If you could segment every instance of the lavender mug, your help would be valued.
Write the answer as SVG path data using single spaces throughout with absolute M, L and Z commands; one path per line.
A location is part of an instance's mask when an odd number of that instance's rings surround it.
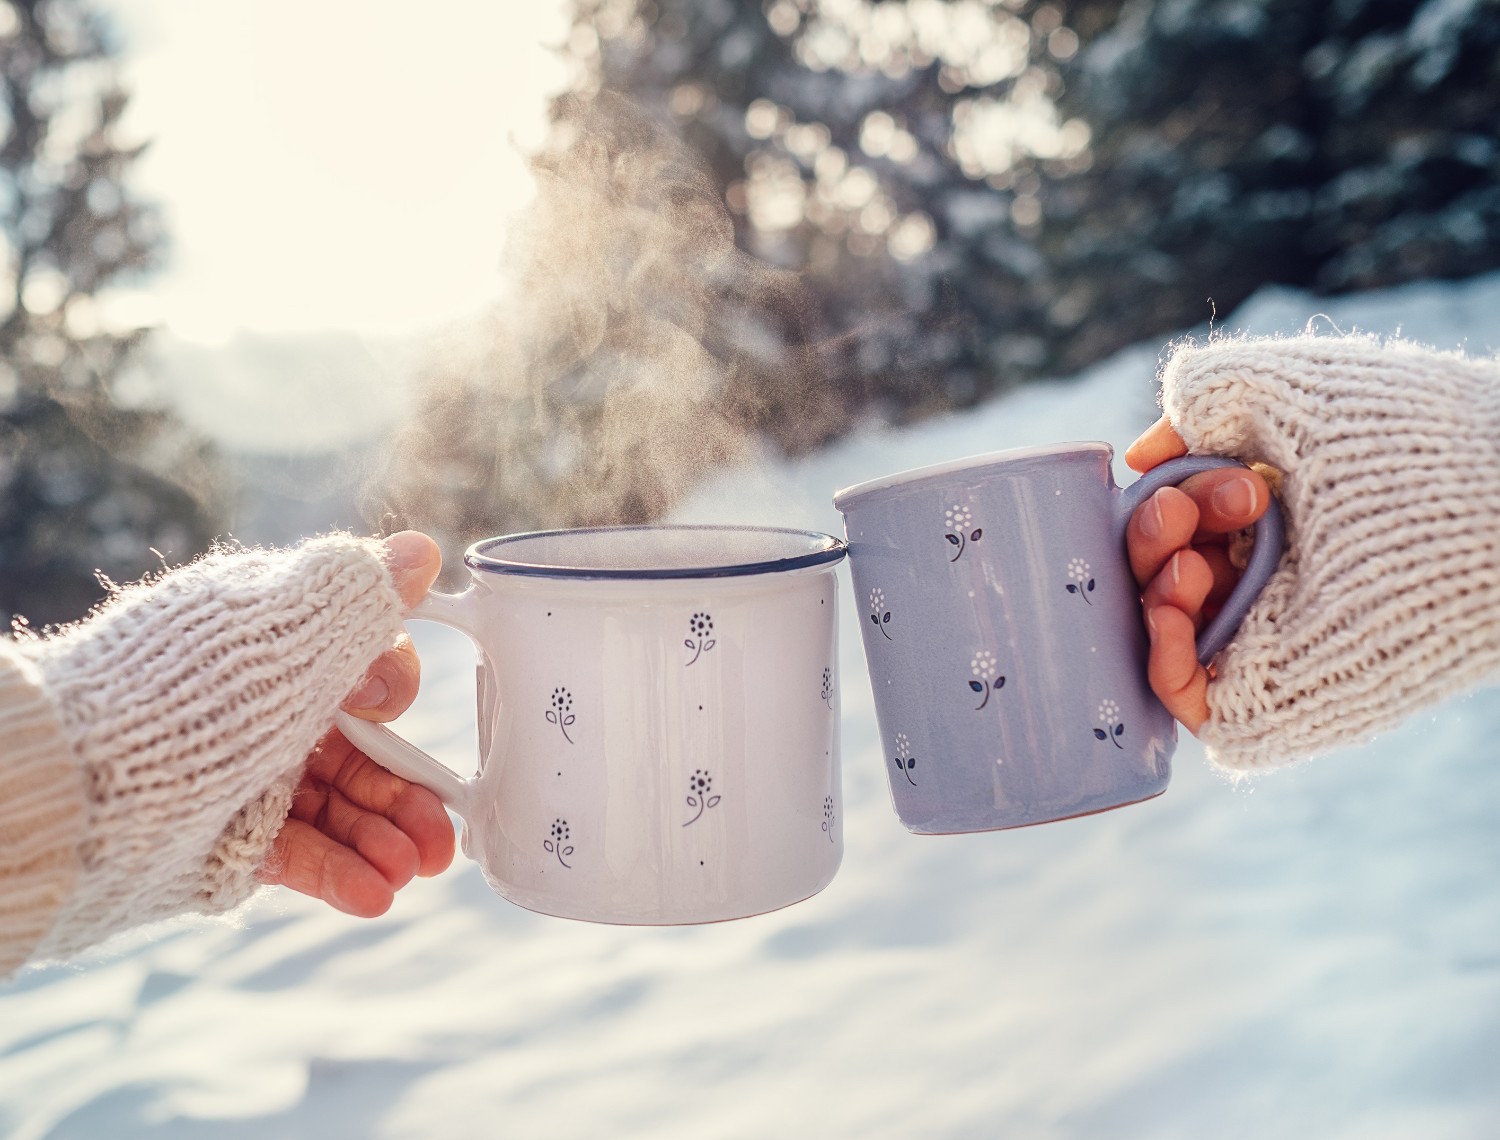
M 838 492 L 833 502 L 844 515 L 849 560 L 895 810 L 908 830 L 928 835 L 1009 828 L 1084 815 L 1155 797 L 1168 786 L 1177 725 L 1146 683 L 1147 640 L 1124 540 L 1130 514 L 1156 490 L 1208 469 L 1240 465 L 1231 459 L 1189 455 L 1158 466 L 1123 491 L 1113 482 L 1109 444 L 1069 443 L 968 458 L 872 480 Z M 1227 643 L 1280 560 L 1282 519 L 1274 500 L 1255 530 L 1254 550 L 1239 585 L 1197 641 L 1199 659 L 1206 662 Z

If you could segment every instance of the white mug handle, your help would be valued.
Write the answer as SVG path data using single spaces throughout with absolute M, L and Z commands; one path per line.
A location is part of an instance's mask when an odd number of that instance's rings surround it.
M 341 709 L 336 713 L 335 725 L 352 744 L 389 771 L 430 790 L 447 806 L 468 821 L 475 784 L 475 779 L 465 779 L 384 725 L 355 717 Z M 408 612 L 406 620 L 429 620 L 460 630 L 478 645 L 469 610 L 476 591 L 472 588 L 456 596 L 431 591 Z

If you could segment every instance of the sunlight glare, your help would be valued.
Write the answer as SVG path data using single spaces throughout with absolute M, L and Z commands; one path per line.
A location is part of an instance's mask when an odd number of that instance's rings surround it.
M 151 140 L 135 179 L 140 192 L 164 204 L 171 241 L 165 270 L 140 285 L 151 298 L 120 297 L 115 308 L 154 312 L 178 335 L 198 341 L 222 341 L 239 329 L 267 333 L 338 329 L 384 336 L 409 335 L 471 314 L 501 295 L 506 222 L 528 201 L 532 185 L 521 153 L 541 140 L 547 97 L 567 85 L 566 64 L 544 45 L 563 42 L 568 25 L 559 0 L 518 5 L 452 0 L 417 7 L 389 2 L 264 0 L 254 5 L 202 5 L 189 0 L 118 0 L 125 84 L 134 93 L 126 124 L 132 136 Z

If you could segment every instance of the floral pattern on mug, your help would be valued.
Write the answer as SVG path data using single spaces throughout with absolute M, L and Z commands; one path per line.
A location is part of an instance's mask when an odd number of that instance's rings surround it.
M 976 712 L 986 707 L 993 693 L 997 693 L 1006 684 L 1006 677 L 997 673 L 997 661 L 994 654 L 986 650 L 980 650 L 971 661 L 972 678 L 967 685 L 974 693 L 983 695 L 980 706 L 976 706 Z
M 883 590 L 879 588 L 871 590 L 870 599 L 870 620 L 888 640 L 894 640 L 887 631 L 886 627 L 892 619 L 892 611 L 886 606 L 886 600 Z
M 565 819 L 556 818 L 550 830 L 550 838 L 544 839 L 544 846 L 545 850 L 556 855 L 559 862 L 565 869 L 573 866 L 565 861 L 565 857 L 573 855 L 575 848 L 569 843 L 570 833 L 569 825 Z
M 822 830 L 828 837 L 831 844 L 835 841 L 834 833 L 836 822 L 833 797 L 828 795 L 824 798 Z
M 685 827 L 694 823 L 702 816 L 704 811 L 716 807 L 720 802 L 722 797 L 718 794 L 710 795 L 713 780 L 707 770 L 695 769 L 693 776 L 689 780 L 689 793 L 685 801 L 689 807 L 698 809 L 696 814 L 681 826 Z
M 1096 582 L 1088 562 L 1080 558 L 1069 560 L 1067 567 L 1067 576 L 1069 580 L 1066 586 L 1067 593 L 1079 595 L 1089 606 L 1093 605 L 1088 595 L 1095 590 Z
M 1117 740 L 1125 732 L 1125 726 L 1120 720 L 1120 708 L 1115 701 L 1107 699 L 1100 703 L 1098 714 L 1099 719 L 1107 728 L 1093 728 L 1093 734 L 1099 741 L 1108 740 L 1118 749 L 1124 750 Z
M 949 562 L 956 562 L 963 554 L 967 544 L 977 542 L 982 538 L 983 532 L 981 528 L 968 529 L 973 521 L 968 507 L 956 504 L 946 511 L 945 518 L 946 531 L 944 538 L 957 549 Z
M 547 709 L 545 715 L 548 722 L 556 724 L 569 743 L 574 743 L 567 729 L 576 722 L 576 715 L 571 712 L 573 699 L 569 689 L 561 686 L 553 689 L 550 702 L 551 707 Z
M 820 694 L 823 701 L 828 708 L 832 709 L 834 692 L 833 673 L 831 667 L 825 667 L 822 672 L 822 685 Z
M 908 781 L 912 786 L 916 786 L 912 773 L 916 761 L 915 757 L 910 755 L 910 741 L 904 733 L 896 733 L 896 747 L 897 755 L 893 758 L 893 762 L 898 769 L 902 771 Z
M 690 635 L 683 644 L 694 653 L 686 665 L 690 666 L 697 662 L 703 653 L 714 648 L 716 641 L 713 636 L 714 623 L 711 615 L 705 612 L 695 612 L 689 620 Z

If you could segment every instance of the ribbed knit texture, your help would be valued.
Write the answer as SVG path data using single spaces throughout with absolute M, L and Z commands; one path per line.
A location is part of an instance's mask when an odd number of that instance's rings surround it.
M 1280 566 L 1230 645 L 1215 661 L 1217 674 L 1209 689 L 1210 718 L 1200 733 L 1214 762 L 1235 769 L 1268 768 L 1363 740 L 1421 709 L 1487 678 L 1500 664 L 1500 363 L 1371 337 L 1306 335 L 1283 339 L 1230 339 L 1178 348 L 1162 372 L 1164 410 L 1192 451 L 1267 463 L 1280 471 L 1289 545 Z
M 22 963 L 48 931 L 79 876 L 81 867 L 77 845 L 86 817 L 81 776 L 50 701 L 43 695 L 37 670 L 7 643 L 0 640 L 0 773 L 0 978 Z
M 183 913 L 227 911 L 248 897 L 287 812 L 296 779 L 309 750 L 329 728 L 338 703 L 361 681 L 369 665 L 401 632 L 401 606 L 377 543 L 334 535 L 289 551 L 223 550 L 149 582 L 121 590 L 87 620 L 45 639 L 19 642 L 15 648 L 33 662 L 81 771 L 86 816 L 75 840 L 82 871 L 33 957 L 65 957 L 132 926 Z M 8 797 L 15 768 L 10 740 L 0 740 L 0 795 Z

